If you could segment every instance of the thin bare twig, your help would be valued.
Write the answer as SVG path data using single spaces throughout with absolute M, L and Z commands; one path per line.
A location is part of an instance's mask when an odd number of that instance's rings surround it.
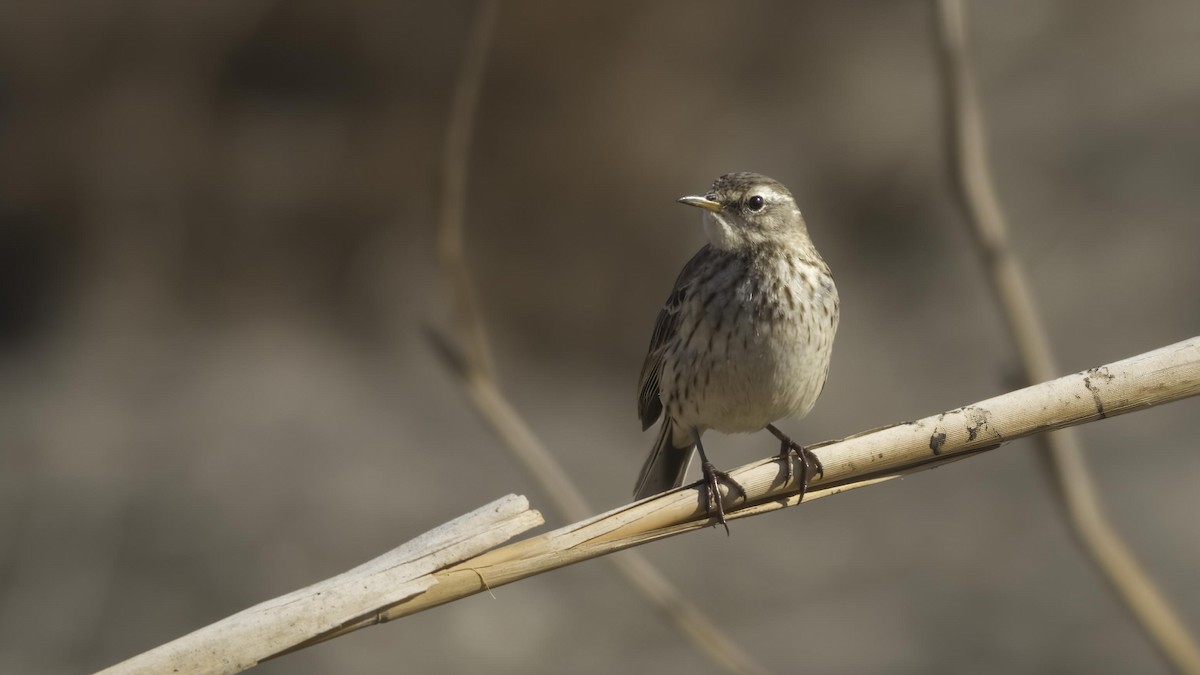
M 1028 284 L 1008 238 L 1008 229 L 991 174 L 983 116 L 967 48 L 964 3 L 960 0 L 937 0 L 938 32 L 954 179 L 976 237 L 976 241 L 996 297 L 1025 370 L 1026 381 L 1035 382 L 1053 378 L 1058 370 L 1046 332 Z M 1071 429 L 1043 436 L 1052 472 L 1069 518 L 1081 542 L 1158 648 L 1179 672 L 1200 674 L 1200 652 L 1181 622 L 1109 522 L 1087 468 L 1078 434 Z
M 525 469 L 546 492 L 557 511 L 569 522 L 583 520 L 594 512 L 563 469 L 501 392 L 497 382 L 484 322 L 464 252 L 464 218 L 469 157 L 472 133 L 487 56 L 499 7 L 498 0 L 482 0 L 467 45 L 458 79 L 446 138 L 439 243 L 442 262 L 454 299 L 457 326 L 464 346 L 465 358 L 458 360 L 471 400 Z M 644 557 L 631 551 L 628 555 L 609 559 L 624 579 L 680 629 L 696 648 L 718 666 L 729 672 L 748 675 L 766 671 L 727 637 Z

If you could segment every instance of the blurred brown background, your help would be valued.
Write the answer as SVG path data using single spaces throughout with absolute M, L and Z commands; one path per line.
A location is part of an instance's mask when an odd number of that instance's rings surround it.
M 0 5 L 0 672 L 65 673 L 101 668 L 252 604 L 337 573 L 508 491 L 545 501 L 480 421 L 421 336 L 422 325 L 448 326 L 447 295 L 433 254 L 440 155 L 451 90 L 475 4 L 444 2 L 10 0 Z M 638 432 L 635 381 L 657 309 L 682 264 L 703 241 L 697 214 L 673 202 L 730 170 L 760 170 L 793 188 L 842 291 L 843 319 L 826 394 L 807 420 L 783 425 L 808 442 L 952 408 L 1009 389 L 1017 368 L 947 182 L 929 3 L 654 2 L 505 2 L 483 90 L 471 170 L 467 236 L 504 386 L 599 510 L 625 503 L 653 434 Z M 643 548 L 767 666 L 781 672 L 1164 672 L 1164 665 L 1072 542 L 1028 441 L 944 469 L 787 511 Z M 1064 368 L 1076 371 L 1199 334 L 1200 8 L 1189 2 L 1012 1 L 971 3 L 970 21 L 1001 193 Z M 708 672 L 710 665 L 596 561 L 532 579 L 284 658 L 261 672 Z M 1197 402 L 1189 401 L 1084 427 L 1083 434 L 1114 519 L 1194 631 L 1200 631 Z M 732 467 L 776 450 L 770 437 L 713 437 L 717 463 Z

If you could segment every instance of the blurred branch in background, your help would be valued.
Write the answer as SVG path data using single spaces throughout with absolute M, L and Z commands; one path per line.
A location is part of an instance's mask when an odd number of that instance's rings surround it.
M 464 358 L 450 359 L 461 366 L 455 374 L 462 377 L 473 404 L 518 461 L 549 496 L 555 509 L 569 522 L 581 521 L 594 512 L 567 474 L 502 393 L 497 383 L 483 318 L 464 251 L 464 219 L 472 133 L 487 57 L 499 9 L 498 0 L 481 0 L 464 50 L 446 133 L 439 235 L 441 259 L 454 304 L 453 310 Z M 749 675 L 766 671 L 727 637 L 644 557 L 632 552 L 610 560 L 623 579 L 676 625 L 697 650 L 724 671 Z M 441 344 L 442 353 L 451 354 L 454 348 Z
M 952 175 L 996 299 L 1022 363 L 1026 382 L 1046 381 L 1058 372 L 1048 337 L 1029 286 L 1007 234 L 1007 227 L 990 169 L 983 116 L 967 45 L 964 1 L 958 0 L 936 1 L 938 50 L 944 81 L 946 125 Z M 1148 635 L 1177 670 L 1187 673 L 1200 673 L 1200 652 L 1179 619 L 1107 519 L 1087 467 L 1078 433 L 1070 429 L 1041 436 L 1053 476 L 1070 522 L 1082 544 L 1114 587 Z
M 441 213 L 438 239 L 442 264 L 453 299 L 452 308 L 466 354 L 467 375 L 473 379 L 477 376 L 492 379 L 495 375 L 482 316 L 464 253 L 465 208 L 470 151 L 479 97 L 489 50 L 499 10 L 499 0 L 481 0 L 464 48 L 447 127 L 443 159 Z

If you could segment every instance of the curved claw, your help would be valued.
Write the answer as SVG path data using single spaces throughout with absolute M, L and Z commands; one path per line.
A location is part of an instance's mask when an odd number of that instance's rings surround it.
M 702 483 L 706 486 L 708 502 L 707 511 L 711 517 L 715 510 L 717 520 L 725 529 L 728 537 L 730 532 L 727 524 L 718 484 L 723 481 L 739 494 L 743 500 L 747 500 L 747 494 L 744 488 L 726 472 L 716 469 L 714 465 L 706 461 L 701 464 L 703 476 Z
M 791 459 L 793 454 L 800 460 L 801 468 L 800 473 L 801 495 L 807 490 L 810 477 L 823 476 L 824 472 L 823 466 L 819 458 L 809 450 L 793 442 L 783 442 L 781 448 L 779 457 L 784 466 L 785 482 L 791 481 L 794 475 Z
M 815 476 L 824 476 L 823 466 L 819 458 L 812 452 L 792 440 L 772 425 L 768 425 L 767 429 L 781 441 L 781 446 L 779 458 L 783 465 L 785 482 L 790 482 L 794 476 L 794 472 L 790 456 L 794 453 L 801 465 L 800 476 L 800 495 L 802 499 L 808 487 L 809 479 Z

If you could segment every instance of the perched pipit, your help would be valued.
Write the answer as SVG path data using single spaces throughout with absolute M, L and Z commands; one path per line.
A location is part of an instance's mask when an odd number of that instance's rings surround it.
M 734 173 L 719 177 L 705 195 L 683 197 L 677 201 L 703 209 L 703 222 L 709 241 L 684 267 L 659 315 L 640 377 L 638 409 L 645 430 L 666 410 L 660 433 L 635 486 L 635 498 L 643 498 L 681 485 L 695 448 L 700 454 L 709 510 L 723 526 L 726 519 L 717 483 L 722 479 L 745 498 L 743 488 L 708 461 L 700 437 L 708 428 L 727 433 L 768 430 L 781 441 L 780 455 L 788 481 L 792 476 L 791 453 L 798 455 L 802 490 L 811 475 L 822 470 L 818 459 L 771 424 L 780 418 L 807 415 L 824 387 L 839 316 L 839 300 L 829 267 L 816 251 L 791 193 L 777 181 L 755 173 Z

